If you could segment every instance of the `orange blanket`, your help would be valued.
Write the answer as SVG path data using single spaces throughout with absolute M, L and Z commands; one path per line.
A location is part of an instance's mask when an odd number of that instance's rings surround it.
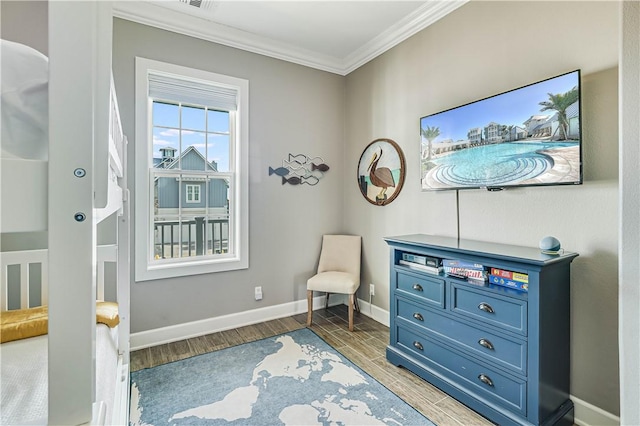
M 0 343 L 43 335 L 48 333 L 48 306 L 43 306 L 32 308 L 0 312 Z M 104 324 L 112 328 L 119 324 L 118 303 L 97 301 L 96 304 L 96 322 Z

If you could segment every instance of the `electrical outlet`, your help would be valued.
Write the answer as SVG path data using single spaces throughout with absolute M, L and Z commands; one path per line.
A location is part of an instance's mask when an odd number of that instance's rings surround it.
M 373 283 L 370 283 L 370 296 L 374 296 L 375 294 L 375 287 Z
M 257 301 L 262 300 L 262 287 L 260 286 L 256 286 L 254 291 L 255 295 L 255 300 Z

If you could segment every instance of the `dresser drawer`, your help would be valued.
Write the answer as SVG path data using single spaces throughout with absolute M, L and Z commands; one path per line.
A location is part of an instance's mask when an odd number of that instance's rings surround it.
M 464 287 L 452 282 L 451 284 L 450 307 L 452 311 L 464 316 L 475 321 L 477 320 L 523 335 L 527 336 L 527 302 L 523 300 L 504 297 L 494 295 Z
M 526 365 L 527 347 L 526 342 L 515 339 L 508 339 L 482 329 L 474 327 L 423 307 L 418 304 L 405 299 L 396 298 L 398 319 L 399 322 L 408 322 L 420 328 L 428 335 L 432 335 L 451 345 L 457 346 L 460 350 L 480 357 L 488 362 L 512 370 L 515 374 L 526 375 Z
M 422 301 L 427 304 L 441 308 L 445 308 L 445 281 L 435 276 L 433 278 L 401 272 L 397 272 L 396 282 L 399 293 L 417 297 Z
M 400 349 L 411 354 L 422 363 L 436 370 L 461 386 L 510 410 L 526 415 L 526 381 L 510 377 L 469 359 L 462 355 L 441 345 L 436 342 L 401 326 L 397 326 L 398 341 L 395 345 Z

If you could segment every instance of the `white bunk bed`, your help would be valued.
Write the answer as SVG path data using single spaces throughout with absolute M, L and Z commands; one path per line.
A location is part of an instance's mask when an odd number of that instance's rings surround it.
M 48 249 L 9 251 L 0 253 L 0 316 L 8 318 L 9 299 L 20 300 L 16 308 L 28 315 L 36 305 L 47 305 L 48 334 L 16 340 L 0 345 L 1 367 L 1 424 L 128 424 L 129 380 L 129 216 L 126 186 L 126 139 L 123 135 L 111 70 L 111 5 L 107 2 L 49 2 L 49 56 L 47 76 L 49 114 L 44 123 L 50 135 L 32 145 L 5 139 L 5 104 L 3 99 L 3 131 L 1 167 L 0 235 L 27 235 L 47 230 Z M 105 298 L 105 272 L 115 262 L 115 288 L 119 317 L 118 326 L 96 325 L 96 301 Z M 115 244 L 97 246 L 97 225 L 103 222 L 115 222 Z M 27 113 L 14 134 L 24 134 L 26 122 L 39 126 Z M 41 290 L 39 300 L 30 300 L 34 284 Z M 42 57 L 28 63 L 42 63 Z M 4 65 L 10 59 L 3 54 Z
M 41 102 L 47 103 L 48 79 L 48 59 L 42 54 L 27 46 L 2 39 L 2 54 L 4 62 L 2 76 L 2 118 L 2 143 L 0 147 L 0 167 L 2 184 L 2 193 L 0 233 L 8 233 L 46 231 L 48 224 L 48 212 L 47 208 L 48 192 L 48 133 L 43 126 L 47 126 L 48 109 L 42 109 Z M 96 222 L 100 222 L 122 208 L 123 191 L 118 182 L 124 176 L 123 161 L 123 138 L 113 81 L 111 78 L 110 103 L 110 125 L 108 143 L 108 165 L 105 176 L 100 176 L 106 184 L 104 207 L 96 209 Z M 11 67 L 7 62 L 21 62 L 19 66 Z
M 35 328 L 47 327 L 43 319 L 46 314 L 39 309 L 41 300 L 46 300 L 48 291 L 47 280 L 47 249 L 2 252 L 1 266 L 2 274 L 2 310 L 4 315 L 2 340 L 11 340 L 0 345 L 1 364 L 0 369 L 0 394 L 1 398 L 0 425 L 47 425 L 48 399 L 48 336 Z M 96 358 L 95 367 L 96 399 L 96 419 L 93 423 L 110 425 L 127 424 L 128 366 L 120 342 L 122 338 L 113 303 L 100 303 L 100 310 L 104 320 L 105 313 L 108 324 L 96 323 Z M 98 280 L 97 291 L 99 299 L 104 299 L 106 275 L 109 265 L 117 262 L 117 245 L 102 245 L 97 247 L 98 261 Z M 19 327 L 29 325 L 35 330 L 29 333 L 37 336 L 13 340 L 12 334 L 17 334 Z M 8 311 L 9 293 L 19 293 L 20 308 Z M 35 283 L 42 297 L 30 297 L 30 283 Z M 9 268 L 20 268 L 19 279 L 9 279 Z M 15 321 L 8 325 L 6 319 L 11 314 L 19 314 L 20 325 Z M 30 273 L 34 265 L 40 265 L 34 273 Z M 13 292 L 7 291 L 12 287 Z

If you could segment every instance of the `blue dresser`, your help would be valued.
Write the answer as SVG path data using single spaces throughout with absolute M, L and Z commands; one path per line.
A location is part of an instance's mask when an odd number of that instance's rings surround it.
M 418 234 L 384 238 L 390 246 L 390 343 L 387 349 L 387 359 L 394 364 L 408 369 L 499 425 L 519 424 L 530 425 L 573 424 L 573 403 L 569 400 L 570 376 L 570 264 L 577 254 L 568 252 L 557 255 L 542 254 L 538 248 L 515 246 Z M 495 268 L 506 274 L 514 273 L 520 281 L 527 281 L 528 289 L 524 291 L 485 282 L 453 277 L 415 263 L 426 257 L 430 262 L 448 259 L 482 265 L 488 273 Z

